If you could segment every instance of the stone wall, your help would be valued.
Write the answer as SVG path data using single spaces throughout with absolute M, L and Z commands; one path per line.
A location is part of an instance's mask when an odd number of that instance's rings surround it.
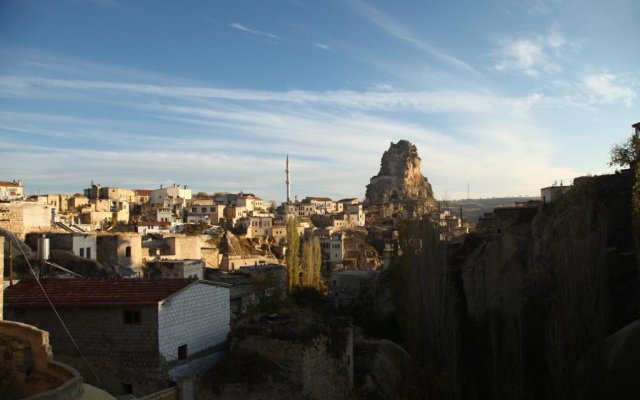
M 305 343 L 289 340 L 283 340 L 254 335 L 239 339 L 234 339 L 232 343 L 232 352 L 252 352 L 267 358 L 282 368 L 291 381 L 302 385 L 302 396 L 314 399 L 344 399 L 348 397 L 349 390 L 353 383 L 353 336 L 350 329 L 345 342 L 344 353 L 340 356 L 331 355 L 329 351 L 329 339 L 325 336 L 321 335 L 310 342 Z
M 229 332 L 230 310 L 229 288 L 207 283 L 202 282 L 190 286 L 167 299 L 160 304 L 158 314 L 158 323 L 159 327 L 158 344 L 160 350 L 166 361 L 173 361 L 178 359 L 178 346 L 187 345 L 187 356 L 217 345 L 226 341 Z
M 211 248 L 203 247 L 201 250 L 202 258 L 205 263 L 206 267 L 213 268 L 219 268 L 219 248 Z
M 53 361 L 53 357 L 49 343 L 49 336 L 47 332 L 30 325 L 9 321 L 1 321 L 0 326 L 0 336 L 2 344 L 3 363 L 2 367 L 5 374 L 12 371 L 15 378 L 20 378 L 24 387 L 23 395 L 27 395 L 29 400 L 70 400 L 78 398 L 83 392 L 83 381 L 78 372 L 66 365 Z M 3 376 L 4 379 L 10 376 Z
M 197 236 L 177 235 L 165 238 L 170 249 L 170 253 L 175 256 L 176 259 L 201 259 L 202 257 L 200 238 Z
M 26 233 L 33 232 L 47 232 L 52 229 L 51 220 L 51 206 L 35 203 L 23 203 L 8 203 L 0 204 L 0 227 L 8 230 L 14 233 L 20 240 L 24 240 Z

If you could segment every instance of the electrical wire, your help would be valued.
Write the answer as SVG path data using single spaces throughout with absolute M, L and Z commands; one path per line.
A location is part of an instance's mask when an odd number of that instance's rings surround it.
M 101 389 L 106 390 L 105 386 L 100 378 L 96 373 L 92 366 L 83 354 L 73 336 L 46 292 L 29 260 L 24 251 L 17 241 L 17 238 L 11 237 L 16 241 L 15 248 L 16 246 L 24 258 L 33 276 L 48 302 L 51 307 L 56 315 L 61 324 L 81 358 L 87 366 L 92 374 L 96 379 L 99 384 Z

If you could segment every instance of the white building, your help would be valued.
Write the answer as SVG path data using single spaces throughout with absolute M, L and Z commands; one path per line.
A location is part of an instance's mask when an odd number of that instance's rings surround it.
M 320 239 L 321 243 L 321 248 L 323 252 L 324 259 L 332 263 L 341 263 L 343 259 L 345 249 L 344 242 L 344 234 L 336 234 L 328 237 L 324 237 Z
M 22 181 L 18 180 L 19 181 L 15 181 L 10 182 L 6 181 L 0 181 L 0 200 L 4 201 L 22 199 L 23 197 L 23 190 Z
M 182 187 L 176 184 L 172 185 L 174 186 L 164 188 L 162 184 L 159 189 L 151 190 L 149 204 L 166 204 L 165 201 L 169 201 L 169 204 L 176 204 L 179 199 L 188 200 L 192 199 L 192 191 L 186 185 Z

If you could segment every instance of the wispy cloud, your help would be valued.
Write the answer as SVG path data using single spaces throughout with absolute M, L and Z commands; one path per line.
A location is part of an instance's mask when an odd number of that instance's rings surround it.
M 497 71 L 504 72 L 513 71 L 523 73 L 529 76 L 538 76 L 541 72 L 549 73 L 562 72 L 562 67 L 560 62 L 562 58 L 562 52 L 569 47 L 571 47 L 569 41 L 560 30 L 558 24 L 553 24 L 544 35 L 539 35 L 522 38 L 510 38 L 498 40 L 499 46 L 492 54 L 498 60 L 494 66 Z
M 538 94 L 516 97 L 501 96 L 485 91 L 444 90 L 430 91 L 408 91 L 396 90 L 389 86 L 378 87 L 372 91 L 352 91 L 348 90 L 328 91 L 306 91 L 302 90 L 282 91 L 269 91 L 238 89 L 227 89 L 196 86 L 168 86 L 149 84 L 124 83 L 100 81 L 70 80 L 12 76 L 0 76 L 0 97 L 25 97 L 51 98 L 59 94 L 62 98 L 72 96 L 75 92 L 80 96 L 102 93 L 103 100 L 128 94 L 135 94 L 180 99 L 188 102 L 197 99 L 240 101 L 263 103 L 275 102 L 279 103 L 339 107 L 350 109 L 369 110 L 404 111 L 424 113 L 476 113 L 481 114 L 499 112 L 505 108 L 525 112 L 538 105 L 544 105 L 550 102 L 559 103 L 559 99 L 548 98 Z
M 327 45 L 322 43 L 314 43 L 314 46 L 321 49 L 325 50 L 329 50 L 331 49 L 330 46 Z
M 582 80 L 582 87 L 592 103 L 599 104 L 608 104 L 620 102 L 625 104 L 627 107 L 631 107 L 637 96 L 637 94 L 632 87 L 623 83 L 616 75 L 606 72 L 603 73 L 586 75 Z
M 266 32 L 254 29 L 249 28 L 244 25 L 237 22 L 233 22 L 229 23 L 230 27 L 259 36 L 263 36 L 271 39 L 276 40 L 280 39 L 280 37 L 274 33 Z
M 399 23 L 373 6 L 361 0 L 351 0 L 350 3 L 355 11 L 361 16 L 365 18 L 396 38 L 414 46 L 433 57 L 454 67 L 470 72 L 477 73 L 475 69 L 463 61 L 437 48 L 426 41 L 419 39 L 407 29 Z

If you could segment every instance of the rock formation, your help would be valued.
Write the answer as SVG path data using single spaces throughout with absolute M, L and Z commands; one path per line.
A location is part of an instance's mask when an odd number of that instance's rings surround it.
M 379 173 L 371 179 L 366 191 L 365 206 L 371 219 L 384 218 L 410 218 L 424 215 L 435 209 L 436 205 L 431 186 L 426 178 L 421 174 L 421 160 L 418 155 L 416 146 L 405 140 L 401 140 L 397 143 L 391 143 L 390 148 L 383 154 Z

